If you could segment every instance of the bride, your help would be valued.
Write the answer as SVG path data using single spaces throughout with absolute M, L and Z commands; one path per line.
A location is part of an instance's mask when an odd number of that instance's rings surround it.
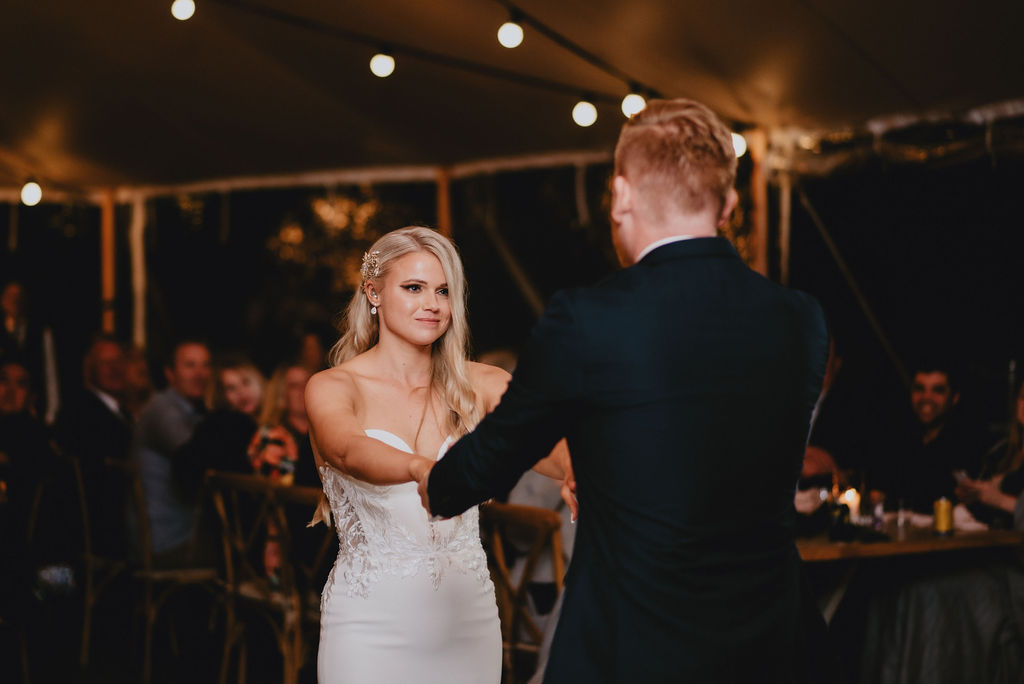
M 318 671 L 321 684 L 397 681 L 480 684 L 501 681 L 502 646 L 493 587 L 480 541 L 476 508 L 450 520 L 430 521 L 420 503 L 416 483 L 418 476 L 497 404 L 510 378 L 503 370 L 467 361 L 466 287 L 461 264 L 453 243 L 431 229 L 410 226 L 384 235 L 362 259 L 362 287 L 347 308 L 343 335 L 329 355 L 333 367 L 314 376 L 306 387 L 306 403 L 317 464 L 341 542 L 339 556 L 323 591 Z M 534 469 L 558 479 L 568 476 L 568 454 L 557 450 Z

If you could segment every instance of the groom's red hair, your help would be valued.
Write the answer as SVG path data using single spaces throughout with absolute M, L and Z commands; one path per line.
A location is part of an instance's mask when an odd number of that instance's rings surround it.
M 735 181 L 737 163 L 730 130 L 709 108 L 699 102 L 683 99 L 649 101 L 645 109 L 634 115 L 623 125 L 615 152 L 615 174 L 624 176 L 653 203 L 672 202 L 671 208 L 684 213 L 697 213 L 709 210 L 720 211 Z

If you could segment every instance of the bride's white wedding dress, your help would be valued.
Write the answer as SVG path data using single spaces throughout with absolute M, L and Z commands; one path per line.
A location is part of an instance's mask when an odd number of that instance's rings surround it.
M 320 468 L 324 489 L 329 499 L 340 542 L 339 555 L 322 593 L 318 676 L 321 684 L 371 684 L 377 682 L 411 682 L 417 684 L 498 684 L 501 675 L 502 647 L 495 597 L 480 539 L 476 506 L 454 519 L 431 523 L 421 504 L 415 483 L 387 486 L 369 485 L 327 466 Z M 365 430 L 367 435 L 406 452 L 413 451 L 397 436 L 384 430 Z M 438 453 L 439 459 L 450 444 L 447 439 Z

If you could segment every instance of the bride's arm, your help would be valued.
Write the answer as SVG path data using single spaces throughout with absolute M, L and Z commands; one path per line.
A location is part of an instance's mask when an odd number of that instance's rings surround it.
M 388 485 L 416 481 L 432 462 L 428 459 L 396 449 L 364 434 L 356 415 L 356 398 L 358 394 L 354 384 L 347 374 L 335 368 L 315 374 L 307 384 L 305 392 L 306 408 L 310 425 L 310 436 L 321 458 L 335 468 L 355 478 L 375 485 Z

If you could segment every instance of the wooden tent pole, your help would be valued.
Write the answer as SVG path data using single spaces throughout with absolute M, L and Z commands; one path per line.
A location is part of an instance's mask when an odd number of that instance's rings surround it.
M 767 142 L 765 132 L 758 130 L 752 130 L 744 133 L 753 165 L 750 182 L 750 191 L 752 203 L 752 211 L 754 254 L 752 268 L 762 275 L 768 276 L 768 247 L 769 247 L 767 178 L 764 167 L 764 162 L 767 150 Z
M 146 269 L 144 236 L 146 221 L 146 204 L 142 195 L 136 194 L 132 200 L 131 222 L 129 232 L 129 239 L 131 259 L 131 268 L 133 303 L 133 320 L 132 341 L 133 345 L 140 349 L 146 349 L 146 318 L 147 276 Z
M 867 321 L 886 354 L 889 358 L 904 384 L 909 389 L 911 379 L 905 366 L 898 356 L 873 311 L 831 235 L 798 180 L 794 187 L 801 203 L 814 224 Z
M 115 204 L 113 191 L 109 189 L 103 192 L 101 199 L 101 314 L 101 328 L 104 333 L 109 334 L 115 333 L 115 265 Z
M 447 167 L 443 167 L 438 170 L 436 179 L 437 191 L 437 223 L 439 232 L 446 237 L 450 239 L 452 235 L 451 208 L 450 199 L 450 171 Z
M 788 286 L 790 278 L 791 225 L 792 187 L 792 180 L 789 171 L 783 171 L 779 176 L 779 259 L 780 263 L 779 278 L 781 284 Z

